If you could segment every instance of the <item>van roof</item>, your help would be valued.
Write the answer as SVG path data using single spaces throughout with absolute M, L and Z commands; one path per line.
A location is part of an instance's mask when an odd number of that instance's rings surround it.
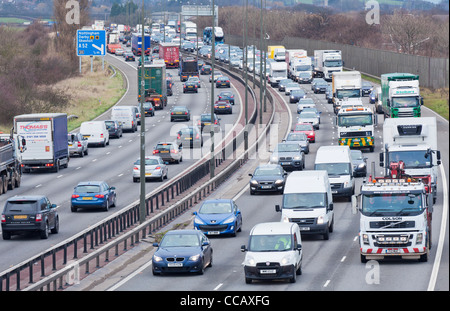
M 305 170 L 303 171 L 295 171 L 289 174 L 286 181 L 284 192 L 285 194 L 290 193 L 312 193 L 321 192 L 319 193 L 327 192 L 327 188 L 329 184 L 327 171 L 323 170 Z
M 346 163 L 351 162 L 350 149 L 348 146 L 320 146 L 316 153 L 315 163 Z
M 287 222 L 268 222 L 266 223 L 260 223 L 254 226 L 250 234 L 253 235 L 257 235 L 278 234 L 290 234 L 294 231 L 293 226 L 297 224 L 293 223 Z

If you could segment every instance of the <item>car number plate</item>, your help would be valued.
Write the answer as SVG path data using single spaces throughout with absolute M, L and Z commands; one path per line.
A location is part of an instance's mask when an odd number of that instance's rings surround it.
M 170 267 L 182 267 L 183 265 L 183 263 L 181 262 L 177 262 L 173 263 L 168 263 L 167 266 Z
M 204 125 L 210 125 L 212 123 L 204 123 Z
M 225 108 L 225 106 L 219 106 L 219 108 Z
M 83 135 L 84 138 L 89 138 L 91 136 L 89 135 Z
M 260 187 L 263 189 L 269 189 L 273 187 L 269 185 L 265 185 Z
M 14 217 L 12 218 L 17 219 L 27 219 L 27 215 L 14 215 Z
M 339 192 L 337 190 L 333 190 L 332 193 L 333 194 L 335 194 Z
M 192 137 L 185 137 L 185 140 L 192 140 Z
M 390 249 L 386 249 L 385 248 L 384 253 L 389 254 L 394 254 L 401 253 L 401 251 L 397 248 L 388 248 Z
M 70 144 L 67 146 L 71 147 L 74 145 Z
M 288 165 L 291 163 L 285 162 L 281 162 L 280 165 Z
M 221 233 L 218 231 L 208 231 L 207 234 L 210 235 L 217 235 Z
M 176 114 L 182 114 L 182 112 L 176 112 Z
M 145 173 L 146 176 L 151 176 L 153 174 L 149 173 Z
M 161 153 L 168 153 L 170 151 L 161 151 Z
M 86 200 L 91 200 L 94 198 L 90 197 L 84 197 L 81 199 Z
M 299 227 L 301 231 L 309 231 L 310 229 L 310 227 L 305 227 L 301 226 Z
M 263 269 L 259 271 L 261 272 L 259 273 L 264 274 L 274 274 L 276 273 L 276 269 Z

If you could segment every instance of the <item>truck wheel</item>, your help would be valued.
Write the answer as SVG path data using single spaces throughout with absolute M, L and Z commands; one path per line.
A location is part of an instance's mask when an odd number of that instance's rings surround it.
M 361 254 L 360 255 L 360 259 L 361 263 L 367 263 L 367 259 L 366 256 L 365 256 Z
M 14 171 L 11 176 L 10 180 L 8 184 L 8 189 L 10 190 L 14 190 L 15 188 L 16 172 Z
M 15 181 L 15 187 L 18 188 L 20 187 L 21 181 L 21 174 L 17 173 L 16 172 L 16 177 L 14 183 Z
M 1 196 L 4 192 L 3 191 L 3 178 L 5 177 L 1 176 L 0 177 L 0 194 Z

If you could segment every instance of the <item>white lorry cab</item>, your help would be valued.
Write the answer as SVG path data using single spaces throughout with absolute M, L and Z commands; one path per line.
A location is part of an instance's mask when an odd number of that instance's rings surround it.
M 246 283 L 250 283 L 254 280 L 264 280 L 287 279 L 292 283 L 296 282 L 296 276 L 302 274 L 302 259 L 303 255 L 302 250 L 300 229 L 296 223 L 282 222 L 271 222 L 267 223 L 261 223 L 254 226 L 251 230 L 248 243 L 248 247 L 241 245 L 241 251 L 246 252 L 244 261 L 243 263 Z
M 136 119 L 137 107 L 135 106 L 116 106 L 112 108 L 111 115 L 111 120 L 118 121 L 122 122 L 123 129 L 124 131 L 128 131 L 135 132 L 137 129 L 137 117 Z
M 347 146 L 322 146 L 317 150 L 314 168 L 316 170 L 326 170 L 330 181 L 332 194 L 337 197 L 347 197 L 349 202 L 351 201 L 351 197 L 354 193 L 355 183 L 353 175 L 351 155 L 350 148 Z
M 327 171 L 323 170 L 317 171 L 300 171 L 292 172 L 287 178 L 281 207 L 278 205 L 275 206 L 276 211 L 282 213 L 281 218 L 281 222 L 290 222 L 297 223 L 302 234 L 321 234 L 325 240 L 329 240 L 329 233 L 333 231 L 334 222 L 333 201 L 330 184 Z

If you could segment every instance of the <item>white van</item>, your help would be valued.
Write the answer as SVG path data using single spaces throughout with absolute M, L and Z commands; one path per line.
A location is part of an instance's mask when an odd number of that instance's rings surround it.
M 117 121 L 121 121 L 122 122 L 123 130 L 125 131 L 129 131 L 133 132 L 137 131 L 137 120 L 136 116 L 138 112 L 136 106 L 116 106 L 112 108 L 111 115 L 111 120 Z
M 273 222 L 268 223 L 261 223 L 254 226 L 250 232 L 248 248 L 244 245 L 241 246 L 241 251 L 246 252 L 245 259 L 243 263 L 246 283 L 250 283 L 254 280 L 288 279 L 292 283 L 296 282 L 296 275 L 301 275 L 302 271 L 302 255 L 301 235 L 297 223 Z
M 350 203 L 351 198 L 354 193 L 355 183 L 353 175 L 351 155 L 350 148 L 347 146 L 322 146 L 317 150 L 314 169 L 317 170 L 327 170 L 333 196 L 340 197 L 347 197 Z
M 275 210 L 282 213 L 281 222 L 290 222 L 297 223 L 302 234 L 321 234 L 325 240 L 329 240 L 329 233 L 333 231 L 334 223 L 333 200 L 328 175 L 326 171 L 315 171 L 296 171 L 291 173 L 287 178 L 283 195 L 282 206 L 276 205 Z
M 81 123 L 80 132 L 84 138 L 86 138 L 88 142 L 88 145 L 101 145 L 104 147 L 109 144 L 109 132 L 104 121 L 89 121 Z

